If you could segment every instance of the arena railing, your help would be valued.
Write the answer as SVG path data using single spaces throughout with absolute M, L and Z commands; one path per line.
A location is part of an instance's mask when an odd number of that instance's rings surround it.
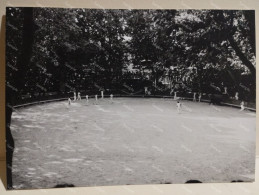
M 70 99 L 73 100 L 73 97 L 70 92 L 70 94 L 62 94 L 61 97 L 53 98 L 55 97 L 48 96 L 39 100 L 36 100 L 36 98 L 32 99 L 29 98 L 23 102 L 12 107 L 16 108 L 25 107 L 34 105 L 39 104 L 49 103 L 52 102 L 68 100 L 68 98 L 72 98 Z M 128 94 L 114 93 L 113 98 L 119 97 L 138 98 L 157 98 L 170 99 L 174 100 L 174 96 L 162 95 L 143 95 L 145 94 L 134 95 Z M 240 105 L 238 104 L 227 102 L 222 102 L 219 104 L 226 106 L 240 109 Z M 176 100 L 178 99 L 183 100 L 193 101 L 193 97 L 179 96 Z M 251 111 L 256 112 L 256 108 L 248 107 L 246 105 L 246 109 Z M 210 99 L 203 98 L 202 100 L 201 98 L 201 102 L 205 102 L 209 103 L 210 101 Z M 95 95 L 89 95 L 89 97 L 90 99 L 95 98 Z M 83 98 L 81 99 L 85 99 L 85 93 L 82 93 L 81 97 Z M 109 95 L 104 95 L 105 98 L 109 98 L 111 96 Z M 99 99 L 101 95 L 99 93 L 98 95 Z

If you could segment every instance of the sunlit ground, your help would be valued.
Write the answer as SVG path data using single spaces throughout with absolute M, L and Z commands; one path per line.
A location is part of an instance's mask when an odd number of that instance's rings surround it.
M 11 129 L 15 140 L 15 149 L 13 161 L 13 177 L 15 189 L 32 188 L 51 188 L 60 183 L 67 183 L 79 186 L 140 184 L 184 183 L 188 180 L 192 179 L 204 182 L 229 182 L 233 180 L 254 181 L 255 155 L 255 113 L 248 111 L 241 112 L 237 109 L 223 106 L 214 106 L 203 103 L 182 101 L 184 108 L 179 115 L 176 109 L 176 102 L 168 99 L 116 98 L 112 104 L 109 99 L 100 100 L 97 105 L 93 105 L 94 100 L 90 99 L 88 106 L 85 100 L 74 102 L 69 107 L 67 101 L 50 103 L 21 108 L 13 113 Z

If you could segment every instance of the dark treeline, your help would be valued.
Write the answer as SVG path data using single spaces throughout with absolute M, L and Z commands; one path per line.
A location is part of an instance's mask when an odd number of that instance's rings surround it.
M 28 9 L 22 8 L 7 8 L 7 86 L 13 90 L 18 90 L 20 95 L 31 97 L 36 96 L 44 96 L 52 92 L 61 94 L 76 91 L 95 93 L 100 90 L 109 91 L 115 91 L 122 90 L 133 94 L 147 86 L 153 94 L 169 94 L 171 90 L 211 93 L 212 88 L 218 87 L 223 92 L 224 87 L 228 87 L 228 92 L 232 97 L 237 91 L 244 99 L 255 100 L 255 34 L 254 11 L 234 10 L 230 11 L 208 10 L 111 10 L 77 9 L 30 8 L 33 10 L 31 29 L 27 30 L 33 32 L 32 52 L 28 63 L 18 62 L 23 50 L 23 21 Z

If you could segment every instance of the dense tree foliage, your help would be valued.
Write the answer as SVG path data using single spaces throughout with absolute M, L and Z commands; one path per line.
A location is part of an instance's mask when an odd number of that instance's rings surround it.
M 111 90 L 125 88 L 126 80 L 139 80 L 144 86 L 148 85 L 155 93 L 163 91 L 178 90 L 209 93 L 211 86 L 219 87 L 222 93 L 224 87 L 228 87 L 228 92 L 233 96 L 235 92 L 240 92 L 244 96 L 255 97 L 255 18 L 254 11 L 234 10 L 112 10 L 33 8 L 34 35 L 33 50 L 29 62 L 24 69 L 25 73 L 21 73 L 24 85 L 17 88 L 22 94 L 39 95 L 44 95 L 49 92 L 56 92 L 61 93 L 75 91 L 85 91 L 96 92 L 100 90 Z M 8 73 L 7 81 L 10 86 L 15 86 L 13 73 L 17 66 L 17 58 L 23 50 L 21 44 L 22 40 L 22 22 L 25 9 L 21 8 L 8 8 L 7 27 L 7 57 Z

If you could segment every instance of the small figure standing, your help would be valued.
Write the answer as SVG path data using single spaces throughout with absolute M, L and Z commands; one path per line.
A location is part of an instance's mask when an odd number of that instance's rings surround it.
M 89 103 L 89 97 L 90 96 L 86 95 L 86 100 L 87 106 Z
M 112 104 L 113 102 L 113 94 L 110 94 L 110 98 Z
M 68 98 L 68 103 L 69 107 L 71 104 L 71 100 L 72 99 Z
M 227 87 L 224 87 L 224 94 L 228 94 L 227 89 Z
M 181 104 L 178 100 L 177 103 L 177 110 L 178 114 L 180 114 L 181 108 Z
M 148 95 L 148 87 L 144 87 L 145 95 Z
M 73 101 L 76 101 L 77 97 L 76 99 L 76 92 L 74 92 L 74 97 Z
M 99 103 L 98 102 L 98 95 L 95 95 L 95 104 Z
M 196 92 L 194 92 L 193 101 L 197 102 L 196 101 Z
M 77 100 L 81 100 L 81 96 L 80 92 L 78 92 L 78 96 Z
M 235 100 L 238 100 L 239 98 L 239 93 L 237 91 L 235 95 Z
M 104 93 L 105 92 L 101 91 L 101 96 L 102 100 L 104 97 Z
M 199 102 L 201 102 L 202 93 L 199 93 L 198 100 L 199 98 Z
M 240 104 L 241 109 L 239 110 L 242 111 L 245 109 L 245 108 L 244 104 L 245 105 L 243 100 Z

